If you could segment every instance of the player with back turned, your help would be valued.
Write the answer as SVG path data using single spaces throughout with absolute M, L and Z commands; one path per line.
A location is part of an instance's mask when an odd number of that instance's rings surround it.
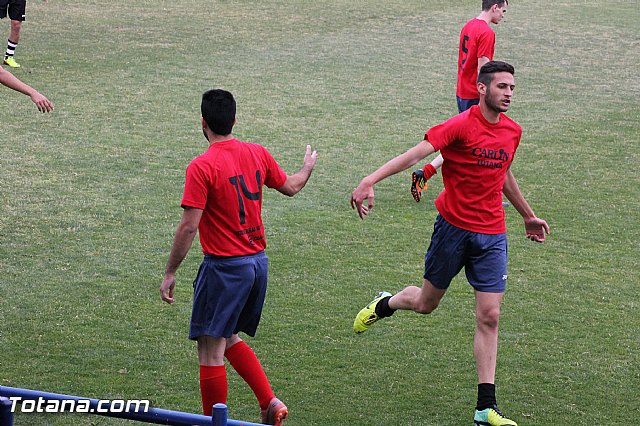
M 249 345 L 238 336 L 239 331 L 254 337 L 260 320 L 267 288 L 268 260 L 264 251 L 266 243 L 262 220 L 262 192 L 265 185 L 289 196 L 294 196 L 305 186 L 316 163 L 317 153 L 307 145 L 302 168 L 291 176 L 287 175 L 268 151 L 260 145 L 238 141 L 231 132 L 235 123 L 236 103 L 231 93 L 220 89 L 204 92 L 201 103 L 203 132 L 209 144 L 207 151 L 193 160 L 187 168 L 182 205 L 183 211 L 167 263 L 160 291 L 162 300 L 170 304 L 174 302 L 175 275 L 198 231 L 204 257 L 194 284 L 194 296 L 189 338 L 196 341 L 200 366 L 200 386 L 204 415 L 211 415 L 213 404 L 226 403 L 228 387 L 224 358 L 252 388 L 260 406 L 261 423 L 279 426 L 287 416 L 288 408 L 275 396 L 265 373 L 256 355 Z

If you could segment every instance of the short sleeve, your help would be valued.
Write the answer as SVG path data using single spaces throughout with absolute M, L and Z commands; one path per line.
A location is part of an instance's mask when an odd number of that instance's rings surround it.
M 266 166 L 266 171 L 267 171 L 264 183 L 267 187 L 275 189 L 280 188 L 285 182 L 287 178 L 287 175 L 270 153 L 265 147 L 263 151 L 263 156 Z
M 461 131 L 461 117 L 466 115 L 467 111 L 463 113 L 455 116 L 442 123 L 430 128 L 425 135 L 425 139 L 434 147 L 435 151 L 440 151 L 440 150 L 456 140 L 460 139 Z
M 183 196 L 181 204 L 182 207 L 191 207 L 205 210 L 204 209 L 207 201 L 208 187 L 208 180 L 206 174 L 199 163 L 196 161 L 192 161 L 187 168 Z
M 490 60 L 493 60 L 495 45 L 495 33 L 490 29 L 484 32 L 479 35 L 477 43 L 477 58 L 486 57 Z

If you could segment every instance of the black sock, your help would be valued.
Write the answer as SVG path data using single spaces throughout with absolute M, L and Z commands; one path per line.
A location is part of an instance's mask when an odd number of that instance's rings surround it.
M 379 301 L 376 306 L 375 308 L 375 312 L 378 316 L 382 318 L 392 316 L 396 310 L 389 307 L 389 300 L 392 296 L 387 296 Z
M 495 393 L 495 384 L 489 383 L 482 383 L 478 385 L 478 397 L 476 409 L 477 410 L 481 411 L 488 408 L 491 408 L 497 405 Z
M 8 39 L 6 52 L 5 55 L 5 59 L 9 57 L 10 57 L 14 56 L 15 50 L 17 46 L 17 43 L 14 42 L 9 39 Z

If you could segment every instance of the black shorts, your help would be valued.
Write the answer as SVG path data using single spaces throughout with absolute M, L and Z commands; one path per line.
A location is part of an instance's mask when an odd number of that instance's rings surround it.
M 26 0 L 0 0 L 0 19 L 4 19 L 8 15 L 11 20 L 18 21 L 25 21 L 26 5 Z

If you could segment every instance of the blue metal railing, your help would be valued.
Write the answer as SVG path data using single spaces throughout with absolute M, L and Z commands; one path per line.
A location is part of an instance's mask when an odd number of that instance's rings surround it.
M 0 396 L 0 426 L 13 426 L 13 414 L 11 410 L 12 402 L 8 399 Z
M 133 410 L 121 412 L 110 411 L 110 405 L 96 399 L 17 388 L 0 386 L 0 426 L 13 426 L 14 418 L 12 408 L 14 401 L 7 398 L 16 397 L 20 398 L 19 404 L 25 401 L 89 401 L 88 414 L 120 418 L 155 424 L 182 426 L 194 425 L 201 426 L 261 426 L 261 424 L 228 419 L 227 408 L 226 404 L 216 404 L 213 408 L 213 413 L 212 417 L 196 414 L 149 407 L 147 411 Z

